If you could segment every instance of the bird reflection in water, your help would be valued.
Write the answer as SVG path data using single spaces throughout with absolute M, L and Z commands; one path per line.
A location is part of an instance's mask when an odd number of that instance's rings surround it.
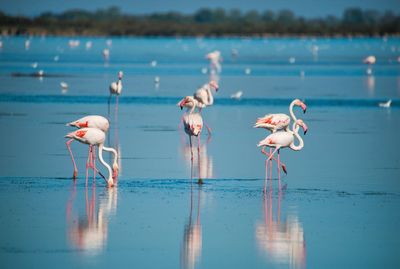
M 285 187 L 281 191 L 281 188 L 278 192 L 276 214 L 274 217 L 273 198 L 273 193 L 271 181 L 268 190 L 265 184 L 264 189 L 263 205 L 264 211 L 264 222 L 259 222 L 256 226 L 256 239 L 258 243 L 259 250 L 273 263 L 278 264 L 288 264 L 292 268 L 305 268 L 306 260 L 306 247 L 303 228 L 296 215 L 290 214 L 281 222 L 281 197 Z
M 87 186 L 84 188 L 85 192 L 85 212 L 83 215 L 75 213 L 74 208 L 82 201 L 76 199 L 77 193 L 76 183 L 74 183 L 73 189 L 70 198 L 67 203 L 66 216 L 69 240 L 73 247 L 88 255 L 95 255 L 100 254 L 107 242 L 109 220 L 111 216 L 115 214 L 117 206 L 117 187 L 104 189 L 104 192 L 99 197 L 96 193 L 96 186 L 94 183 L 91 188 Z
M 186 143 L 185 139 L 182 139 L 181 149 L 181 153 L 186 163 L 187 167 L 189 167 L 198 173 L 197 176 L 201 179 L 208 179 L 214 177 L 213 168 L 213 160 L 212 156 L 208 153 L 207 149 L 209 144 L 211 140 L 211 136 L 209 136 L 207 141 L 200 144 L 200 149 L 197 154 L 193 154 L 193 160 L 191 160 L 191 150 L 190 145 Z
M 197 189 L 197 214 L 193 207 L 195 202 L 194 200 L 195 198 L 193 181 L 191 179 L 190 202 L 190 208 L 189 217 L 187 222 L 184 228 L 184 232 L 183 241 L 181 249 L 181 269 L 190 269 L 195 268 L 196 264 L 200 261 L 202 249 L 202 228 L 200 220 L 200 210 L 201 206 L 200 202 L 201 196 L 201 191 L 202 185 L 195 185 Z M 193 166 L 191 171 L 192 179 L 193 177 Z

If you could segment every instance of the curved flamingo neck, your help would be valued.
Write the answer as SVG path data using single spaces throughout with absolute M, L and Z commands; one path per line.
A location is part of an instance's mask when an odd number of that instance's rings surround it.
M 191 114 L 195 111 L 195 109 L 198 105 L 196 100 L 194 98 L 193 100 L 193 104 L 192 108 L 188 108 L 187 113 L 188 111 L 190 115 Z
M 114 182 L 113 183 L 112 172 L 111 167 L 104 161 L 103 156 L 103 149 L 104 145 L 102 144 L 101 143 L 98 147 L 99 159 L 102 164 L 106 167 L 109 173 L 109 176 L 107 182 L 108 186 L 112 186 Z
M 298 124 L 294 124 L 295 127 L 293 129 L 293 134 L 299 141 L 299 145 L 295 145 L 293 140 L 289 147 L 293 150 L 297 151 L 301 150 L 304 146 L 304 142 L 300 135 L 298 133 L 299 129 L 299 125 Z
M 114 156 L 113 163 L 114 168 L 116 166 L 118 167 L 117 163 L 118 155 L 117 151 L 113 148 L 110 148 L 103 145 L 104 152 L 105 151 L 112 152 Z
M 211 90 L 211 86 L 209 84 L 207 88 L 208 98 L 208 104 L 211 105 L 212 105 L 214 100 L 213 97 Z
M 289 112 L 292 119 L 294 123 L 294 125 L 297 119 L 295 115 L 294 114 L 293 110 L 295 102 L 296 101 L 292 101 L 289 107 Z M 293 130 L 295 129 L 293 126 Z

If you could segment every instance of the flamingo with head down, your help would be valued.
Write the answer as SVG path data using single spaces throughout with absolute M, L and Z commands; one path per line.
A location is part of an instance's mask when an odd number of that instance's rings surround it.
M 88 144 L 91 152 L 93 146 L 98 146 L 98 153 L 100 162 L 105 166 L 109 173 L 108 179 L 105 179 L 108 187 L 112 187 L 114 185 L 113 174 L 110 166 L 104 161 L 103 156 L 103 150 L 113 152 L 116 157 L 117 153 L 113 148 L 109 148 L 104 146 L 105 137 L 105 133 L 99 129 L 93 128 L 86 128 L 86 127 L 77 130 L 66 135 L 65 138 L 73 139 L 85 144 Z M 114 160 L 113 167 L 118 167 L 116 160 Z M 87 163 L 89 163 L 91 157 L 90 153 Z M 95 170 L 97 170 L 94 163 L 93 165 Z M 86 180 L 88 178 L 86 172 Z M 75 167 L 75 162 L 74 165 Z

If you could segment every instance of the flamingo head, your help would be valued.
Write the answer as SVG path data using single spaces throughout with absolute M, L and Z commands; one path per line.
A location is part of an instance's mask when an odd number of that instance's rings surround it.
M 114 181 L 112 177 L 110 175 L 110 177 L 107 181 L 107 187 L 109 187 L 110 188 L 115 186 L 114 183 Z
M 294 102 L 294 104 L 301 107 L 303 111 L 303 113 L 307 113 L 306 112 L 307 107 L 304 102 L 300 101 L 299 99 L 295 99 Z
M 116 178 L 118 175 L 119 167 L 116 161 L 113 163 L 113 178 Z
M 218 91 L 219 87 L 218 83 L 214 80 L 211 80 L 209 83 L 210 86 L 216 90 L 214 91 Z
M 296 122 L 296 124 L 302 127 L 304 132 L 304 134 L 305 136 L 308 130 L 308 128 L 306 124 L 300 119 L 299 118 Z
M 182 111 L 183 107 L 193 107 L 194 105 L 194 98 L 191 96 L 187 96 L 181 100 L 177 105 L 178 107 L 179 105 Z
M 124 72 L 120 71 L 118 73 L 118 78 L 121 79 L 122 79 L 123 75 L 123 73 Z

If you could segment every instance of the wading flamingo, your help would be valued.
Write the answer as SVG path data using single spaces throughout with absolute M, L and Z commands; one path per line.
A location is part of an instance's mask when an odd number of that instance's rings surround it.
M 213 105 L 214 101 L 214 98 L 212 93 L 212 89 L 216 91 L 217 92 L 219 88 L 218 84 L 215 80 L 211 80 L 210 82 L 205 84 L 194 93 L 194 98 L 200 103 L 199 107 L 198 105 L 200 112 L 204 107 Z M 207 124 L 206 123 L 206 127 L 209 135 L 211 134 L 211 130 Z
M 222 59 L 220 51 L 216 50 L 216 51 L 211 52 L 206 55 L 206 57 L 210 62 L 210 67 L 212 70 L 216 70 L 219 74 L 220 73 L 222 69 L 221 66 Z
M 104 117 L 97 115 L 90 115 L 79 119 L 66 124 L 66 126 L 70 126 L 78 128 L 95 128 L 99 129 L 105 133 L 107 133 L 109 129 L 109 121 Z M 71 139 L 66 142 L 66 144 L 69 152 L 74 166 L 74 169 L 73 178 L 76 178 L 78 173 L 75 161 L 72 152 L 70 145 L 74 140 L 75 139 Z M 113 167 L 114 171 L 113 173 L 114 177 L 116 177 L 118 172 L 118 166 L 114 166 L 116 167 Z M 117 155 L 114 154 L 114 162 L 118 161 L 117 160 Z M 90 162 L 90 167 L 94 169 L 94 168 Z M 90 153 L 90 146 L 89 148 L 89 155 Z
M 82 128 L 67 134 L 65 138 L 73 139 L 85 144 L 88 144 L 90 149 L 90 154 L 93 146 L 98 146 L 98 153 L 100 162 L 105 166 L 109 173 L 108 179 L 106 180 L 108 187 L 112 187 L 114 185 L 113 174 L 110 166 L 104 161 L 103 156 L 103 149 L 106 151 L 113 152 L 116 157 L 118 155 L 116 151 L 112 148 L 105 147 L 104 145 L 105 137 L 105 133 L 99 129 L 93 128 Z M 118 169 L 118 165 L 115 158 L 113 165 L 114 169 Z M 87 163 L 87 168 L 89 162 L 92 154 L 89 155 Z M 86 171 L 86 182 L 88 177 Z M 93 164 L 94 169 L 96 169 L 95 164 Z M 75 161 L 73 166 L 76 167 Z
M 262 147 L 262 152 L 269 157 L 266 161 L 266 175 L 268 175 L 268 163 L 273 157 L 276 151 L 278 151 L 277 166 L 278 164 L 278 178 L 280 181 L 280 149 L 283 148 L 288 147 L 293 150 L 298 151 L 304 147 L 304 143 L 302 139 L 298 133 L 300 125 L 303 129 L 305 135 L 308 129 L 307 125 L 299 118 L 293 125 L 293 130 L 277 132 L 271 134 L 258 143 L 257 147 Z M 265 153 L 265 147 L 276 148 L 271 154 Z M 294 140 L 296 137 L 299 141 L 299 145 L 295 145 Z
M 291 117 L 294 123 L 297 119 L 293 111 L 294 106 L 298 106 L 302 108 L 304 114 L 306 112 L 307 106 L 303 102 L 298 99 L 294 99 L 289 105 L 289 109 L 290 117 L 288 115 L 283 113 L 273 114 L 268 114 L 263 117 L 258 118 L 253 128 L 263 128 L 268 130 L 273 133 L 279 130 L 284 129 L 287 131 L 289 131 L 290 118 Z M 283 165 L 283 172 L 287 173 L 286 167 L 287 166 Z M 270 156 L 272 153 L 272 149 L 271 147 L 269 154 Z M 272 168 L 272 160 L 270 165 Z M 272 159 L 275 160 L 275 158 Z
M 187 114 L 192 113 L 194 112 L 196 108 L 201 108 L 205 107 L 205 105 L 199 102 L 192 96 L 187 96 L 185 97 L 177 103 L 177 107 L 178 105 L 181 109 L 181 110 L 185 107 L 187 108 L 186 112 L 184 114 L 181 118 L 181 120 L 179 124 L 178 129 L 180 129 L 181 125 L 182 124 L 184 120 L 184 116 Z
M 364 58 L 363 62 L 364 64 L 368 64 L 368 67 L 366 71 L 367 75 L 372 75 L 372 64 L 373 66 L 376 62 L 376 57 L 373 55 L 371 55 L 369 56 L 365 58 Z
M 124 72 L 120 71 L 118 73 L 118 81 L 114 82 L 112 82 L 109 88 L 110 92 L 110 95 L 108 101 L 108 105 L 110 109 L 110 103 L 112 95 L 115 94 L 116 96 L 116 110 L 118 110 L 118 96 L 121 94 L 122 90 L 122 81 L 123 73 Z
M 192 137 L 192 136 L 196 136 L 198 139 L 198 152 L 200 149 L 200 134 L 202 130 L 203 124 L 203 120 L 201 114 L 198 112 L 194 112 L 195 110 L 197 101 L 192 97 L 191 96 L 187 96 L 178 104 L 182 110 L 184 106 L 190 108 L 190 109 L 189 113 L 185 114 L 183 117 L 184 131 L 188 134 L 189 138 L 190 145 L 191 151 L 191 160 L 193 160 Z

